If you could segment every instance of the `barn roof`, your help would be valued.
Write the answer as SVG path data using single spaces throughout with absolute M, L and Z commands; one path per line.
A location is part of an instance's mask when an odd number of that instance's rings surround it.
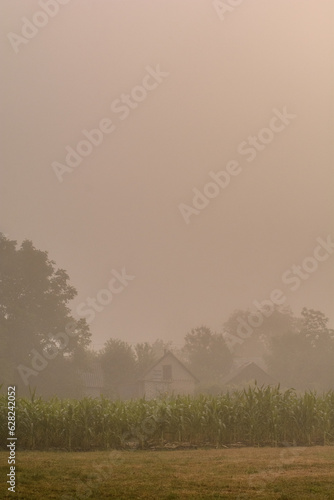
M 242 365 L 232 373 L 231 373 L 225 381 L 225 384 L 234 384 L 255 380 L 259 383 L 269 384 L 275 384 L 278 382 L 272 377 L 264 370 L 254 362 L 250 361 Z
M 162 362 L 168 357 L 172 357 L 196 382 L 200 382 L 199 381 L 195 375 L 170 351 L 166 351 L 164 355 L 158 360 L 147 370 L 146 370 L 142 376 L 139 380 L 141 381 L 145 380 L 145 377 L 158 365 Z

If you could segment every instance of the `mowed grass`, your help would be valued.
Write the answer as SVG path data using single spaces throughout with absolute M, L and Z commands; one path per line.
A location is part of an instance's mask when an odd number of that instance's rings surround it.
M 278 499 L 282 500 L 299 499 L 334 499 L 334 447 L 318 447 L 216 449 L 206 450 L 148 451 L 74 452 L 42 452 L 22 451 L 17 453 L 17 479 L 16 494 L 7 492 L 4 479 L 8 473 L 7 452 L 0 452 L 1 468 L 0 498 L 17 498 L 23 500 L 46 499 L 116 499 L 120 500 L 153 499 L 171 500 L 176 499 Z

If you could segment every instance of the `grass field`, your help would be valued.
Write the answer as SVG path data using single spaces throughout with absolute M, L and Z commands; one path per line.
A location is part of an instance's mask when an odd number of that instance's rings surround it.
M 16 494 L 7 492 L 4 479 L 8 473 L 7 452 L 0 452 L 1 468 L 0 498 L 17 498 L 21 500 L 48 499 L 68 500 L 73 499 L 117 499 L 121 500 L 150 499 L 162 500 L 183 499 L 278 499 L 283 500 L 334 499 L 334 447 L 314 447 L 209 449 L 205 450 L 84 452 L 44 452 L 22 451 L 17 453 L 17 461 Z

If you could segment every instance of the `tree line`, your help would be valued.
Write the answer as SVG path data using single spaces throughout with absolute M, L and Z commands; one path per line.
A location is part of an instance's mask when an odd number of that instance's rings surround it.
M 277 306 L 252 333 L 249 337 L 240 337 L 240 322 L 246 322 L 250 312 L 242 310 L 234 311 L 222 326 L 220 332 L 215 332 L 207 326 L 199 326 L 186 333 L 182 347 L 176 348 L 172 342 L 159 339 L 153 342 L 143 342 L 132 345 L 118 338 L 110 338 L 99 352 L 91 349 L 91 334 L 89 326 L 84 319 L 76 320 L 72 315 L 69 304 L 78 293 L 70 283 L 67 271 L 57 268 L 55 262 L 49 259 L 47 252 L 36 249 L 31 241 L 25 240 L 20 246 L 0 233 L 0 382 L 3 386 L 17 384 L 20 395 L 27 395 L 31 389 L 44 396 L 78 397 L 83 391 L 81 373 L 97 365 L 101 367 L 104 376 L 106 396 L 118 397 L 121 387 L 127 384 L 134 384 L 163 354 L 166 349 L 172 351 L 200 381 L 198 391 L 217 393 L 224 390 L 226 378 L 237 359 L 241 360 L 253 357 L 261 358 L 266 364 L 268 373 L 286 388 L 327 390 L 334 387 L 334 331 L 328 326 L 329 320 L 321 311 L 305 308 L 296 316 L 288 309 Z M 238 338 L 231 348 L 228 338 Z

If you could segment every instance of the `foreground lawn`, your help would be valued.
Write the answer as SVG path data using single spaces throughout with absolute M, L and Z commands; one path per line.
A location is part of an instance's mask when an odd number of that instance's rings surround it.
M 17 485 L 15 494 L 7 491 L 5 483 L 8 471 L 7 452 L 0 452 L 1 467 L 0 498 L 18 498 L 22 500 L 47 499 L 71 500 L 76 499 L 116 499 L 121 500 L 150 499 L 161 500 L 186 499 L 278 499 L 283 500 L 298 499 L 334 499 L 334 447 L 312 447 L 306 448 L 293 447 L 289 448 L 253 448 L 176 451 L 123 451 L 74 453 L 60 452 L 17 452 Z

